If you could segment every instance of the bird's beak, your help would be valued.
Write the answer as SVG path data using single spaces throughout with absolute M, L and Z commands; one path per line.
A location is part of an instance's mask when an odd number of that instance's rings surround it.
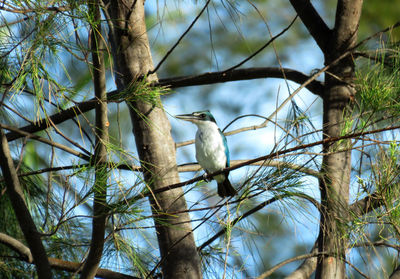
M 182 115 L 177 115 L 174 117 L 182 120 L 183 120 L 192 122 L 198 119 L 197 118 L 197 117 L 191 114 L 180 114 Z

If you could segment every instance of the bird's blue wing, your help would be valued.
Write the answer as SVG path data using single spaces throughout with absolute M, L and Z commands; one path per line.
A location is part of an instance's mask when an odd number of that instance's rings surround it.
M 229 150 L 226 137 L 225 136 L 221 131 L 220 129 L 219 131 L 220 133 L 222 138 L 225 150 L 226 160 L 227 158 L 226 163 L 226 167 L 229 167 L 230 165 L 230 157 Z

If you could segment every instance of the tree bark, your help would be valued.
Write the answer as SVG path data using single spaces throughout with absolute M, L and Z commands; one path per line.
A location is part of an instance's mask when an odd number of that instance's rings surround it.
M 42 242 L 38 231 L 26 204 L 24 195 L 13 162 L 10 152 L 8 142 L 2 128 L 0 128 L 0 164 L 4 178 L 5 183 L 7 188 L 7 192 L 9 197 L 17 219 L 30 250 L 37 270 L 38 279 L 48 279 L 52 278 L 52 273 L 45 249 Z
M 392 273 L 389 278 L 390 279 L 400 279 L 400 266 L 398 266 Z
M 336 143 L 323 145 L 323 151 L 324 155 L 321 168 L 320 188 L 321 196 L 321 212 L 320 229 L 318 243 L 319 252 L 328 253 L 319 257 L 316 273 L 316 278 L 345 278 L 346 272 L 345 258 L 347 242 L 346 224 L 348 220 L 349 187 L 351 170 L 351 151 L 349 147 L 351 140 L 344 140 Z M 332 67 L 325 77 L 325 89 L 323 99 L 323 137 L 327 138 L 339 136 L 352 131 L 346 128 L 352 108 L 352 102 L 355 92 L 351 85 L 354 77 L 354 63 L 352 57 L 347 57 Z M 362 0 L 338 0 L 335 25 L 325 55 L 325 64 L 329 64 L 355 45 L 362 5 Z M 345 149 L 348 151 L 339 151 Z
M 98 0 L 88 0 L 89 12 L 93 17 L 94 22 L 92 23 L 90 40 L 91 40 L 92 61 L 93 65 L 92 71 L 95 96 L 97 102 L 95 108 L 95 115 L 96 119 L 95 128 L 95 132 L 96 140 L 94 161 L 95 175 L 95 180 L 92 188 L 94 193 L 92 228 L 92 234 L 89 252 L 82 270 L 80 278 L 87 279 L 95 277 L 103 254 L 105 229 L 106 229 L 107 211 L 107 188 L 108 172 L 107 163 L 108 159 L 107 144 L 109 140 L 108 133 L 107 95 L 106 90 L 106 78 L 103 51 L 104 47 L 104 43 L 102 34 L 100 10 Z
M 160 97 L 156 97 L 150 102 L 140 98 L 133 89 L 132 99 L 128 102 L 136 145 L 141 162 L 145 181 L 148 187 L 156 189 L 179 182 L 179 178 L 177 169 L 174 142 L 170 133 L 170 124 L 161 106 Z M 154 220 L 161 254 L 161 265 L 164 278 L 201 278 L 200 261 L 196 248 L 188 213 L 182 213 L 171 216 L 168 212 L 181 212 L 187 209 L 186 203 L 181 187 L 157 194 L 150 198 L 151 207 L 155 215 L 165 214 L 165 218 Z M 106 1 L 109 18 L 110 36 L 112 40 L 113 53 L 117 71 L 117 84 L 120 90 L 134 87 L 134 83 L 138 77 L 145 75 L 152 69 L 153 64 L 148 41 L 144 17 L 144 0 L 130 0 Z M 153 74 L 147 77 L 148 81 L 157 81 L 157 76 Z
M 305 260 L 296 270 L 284 278 L 285 279 L 305 279 L 310 278 L 310 277 L 314 272 L 316 268 L 317 264 L 317 257 L 310 257 Z M 317 248 L 315 244 L 314 247 L 311 249 L 310 254 L 312 254 L 318 252 L 318 246 Z
M 345 278 L 346 271 L 344 262 L 347 241 L 345 227 L 348 220 L 349 187 L 351 168 L 351 152 L 348 148 L 352 140 L 343 140 L 336 143 L 326 142 L 323 146 L 323 158 L 319 183 L 321 195 L 321 206 L 320 229 L 318 240 L 318 248 L 321 254 L 318 258 L 316 278 Z M 324 54 L 325 65 L 329 65 L 348 50 L 355 46 L 362 5 L 362 0 L 338 0 L 334 29 L 330 30 L 314 8 L 309 0 L 289 0 L 312 36 Z M 348 56 L 330 67 L 330 72 L 326 72 L 323 96 L 323 139 L 335 138 L 351 131 L 346 131 L 346 122 L 352 111 L 351 105 L 355 92 L 351 85 L 354 74 L 354 63 L 352 57 Z M 349 151 L 339 151 L 345 149 Z

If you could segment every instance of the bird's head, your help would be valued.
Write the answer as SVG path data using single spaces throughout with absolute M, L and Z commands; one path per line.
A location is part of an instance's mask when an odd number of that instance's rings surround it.
M 175 117 L 182 120 L 189 121 L 195 124 L 200 124 L 208 122 L 211 122 L 216 123 L 216 122 L 213 116 L 208 109 L 204 111 L 200 111 L 189 114 L 176 115 Z

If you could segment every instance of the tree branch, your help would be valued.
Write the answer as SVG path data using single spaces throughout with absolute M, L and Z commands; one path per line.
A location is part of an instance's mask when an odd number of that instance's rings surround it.
M 301 84 L 308 80 L 310 76 L 290 68 L 268 67 L 261 67 L 257 68 L 247 68 L 228 71 L 210 72 L 197 75 L 186 76 L 160 79 L 158 83 L 154 86 L 164 86 L 172 88 L 187 87 L 189 86 L 206 85 L 225 82 L 247 80 L 265 78 L 286 78 L 299 84 Z M 306 86 L 309 91 L 317 95 L 322 95 L 323 83 L 314 79 L 313 81 Z
M 311 0 L 290 0 L 291 4 L 313 38 L 324 54 L 328 49 L 328 44 L 332 31 L 326 24 L 315 9 L 310 1 Z
M 76 272 L 80 273 L 81 263 L 66 261 L 60 259 L 54 258 L 49 258 L 49 260 L 51 267 L 55 269 L 60 270 L 71 272 Z M 136 277 L 129 275 L 117 272 L 112 271 L 108 269 L 98 268 L 95 275 L 97 277 L 107 279 L 141 279 L 138 277 Z
M 6 234 L 0 232 L 0 242 L 18 253 L 18 254 L 22 256 L 25 261 L 29 263 L 33 263 L 33 258 L 29 248 L 23 244 L 23 243 L 16 239 Z
M 310 254 L 316 254 L 316 256 L 306 258 L 300 266 L 293 272 L 284 278 L 287 279 L 306 279 L 310 278 L 310 277 L 315 270 L 317 265 L 317 261 L 318 249 L 317 242 L 316 242 L 310 252 Z
M 185 31 L 179 38 L 175 44 L 172 47 L 165 55 L 153 70 L 149 71 L 147 75 L 150 75 L 156 72 L 165 61 L 168 57 L 174 50 L 185 36 L 191 29 L 201 16 L 207 8 L 211 0 L 207 0 L 206 4 L 203 7 L 199 13 L 189 26 Z
M 55 147 L 66 152 L 76 156 L 87 161 L 90 161 L 91 157 L 86 155 L 60 143 L 52 141 L 47 139 L 25 131 L 5 124 L 0 123 L 0 127 L 1 129 L 5 129 L 11 131 L 11 132 L 7 134 L 15 134 L 19 136 L 20 137 L 27 137 Z M 33 125 L 28 125 L 31 126 Z
M 43 244 L 26 204 L 24 194 L 19 181 L 18 177 L 10 152 L 8 143 L 2 128 L 0 128 L 0 163 L 5 182 L 7 188 L 7 192 L 9 197 L 17 219 L 26 240 L 32 252 L 32 256 L 34 260 L 38 276 L 41 279 L 48 279 L 52 278 L 51 270 Z
M 301 165 L 287 162 L 283 162 L 276 160 L 267 160 L 269 161 L 264 161 L 256 162 L 250 165 L 257 166 L 272 167 L 283 168 L 292 169 L 315 177 L 319 177 L 319 172 L 315 170 L 305 167 Z M 190 164 L 179 165 L 178 167 L 178 171 L 181 172 L 188 172 L 199 171 L 202 169 L 200 165 L 196 163 L 188 163 Z M 247 160 L 231 160 L 230 162 L 232 167 L 236 165 L 241 164 L 245 162 L 247 162 Z
M 362 199 L 355 202 L 351 205 L 350 206 L 350 211 L 353 215 L 357 216 L 361 216 L 366 214 L 384 205 L 384 203 L 383 199 L 379 198 L 378 194 L 377 193 L 373 193 L 373 194 L 367 196 Z
M 361 15 L 362 5 L 363 0 L 337 0 L 336 16 L 335 25 L 332 34 L 333 39 L 330 46 L 331 50 L 333 50 L 338 53 L 342 53 L 348 49 L 354 47 L 356 44 L 358 28 L 359 28 L 359 20 Z
M 161 79 L 151 86 L 163 86 L 171 88 L 177 88 L 226 82 L 267 78 L 286 78 L 297 83 L 301 84 L 309 79 L 310 77 L 303 73 L 289 68 L 266 67 L 264 68 L 250 68 L 233 70 L 228 72 L 211 72 L 198 75 L 185 76 Z M 98 102 L 95 98 L 90 99 L 90 100 L 78 103 L 74 106 L 49 116 L 49 121 L 45 118 L 39 120 L 33 124 L 32 124 L 19 128 L 22 132 L 33 133 L 47 129 L 49 127 L 48 123 L 59 124 L 91 110 L 95 107 Z M 322 94 L 323 84 L 319 81 L 313 80 L 305 87 L 311 92 L 317 95 Z M 14 131 L 7 133 L 7 140 L 12 141 L 20 138 L 24 136 L 19 132 Z M 121 101 L 123 100 L 116 100 L 121 93 L 117 90 L 107 93 L 107 99 L 111 101 Z
M 400 279 L 400 264 L 392 273 L 389 278 L 390 279 Z
M 25 262 L 32 264 L 33 262 L 33 258 L 30 249 L 21 242 L 14 238 L 3 233 L 0 233 L 0 242 L 19 254 Z M 56 258 L 48 258 L 51 267 L 55 269 L 70 272 L 80 272 L 81 263 L 67 261 Z M 140 279 L 136 277 L 121 273 L 112 271 L 111 270 L 99 268 L 94 276 L 107 279 Z
M 293 20 L 289 23 L 289 25 L 276 35 L 272 37 L 271 38 L 270 40 L 263 45 L 257 50 L 249 56 L 243 60 L 239 63 L 225 70 L 224 72 L 228 72 L 233 70 L 241 66 L 245 63 L 250 60 L 262 51 L 274 41 L 281 36 L 288 30 L 289 30 L 296 20 L 298 16 L 295 16 Z
M 0 5 L 0 10 L 6 11 L 12 13 L 21 14 L 25 14 L 29 13 L 38 12 L 42 13 L 43 11 L 54 12 L 60 12 L 72 10 L 70 6 L 46 6 L 38 7 L 34 9 L 30 8 L 8 8 L 4 6 L 4 2 L 3 0 L 1 7 Z
M 99 5 L 99 0 L 88 0 L 89 13 L 93 16 L 94 21 L 91 25 L 91 34 L 90 38 L 91 42 L 91 49 L 93 65 L 92 71 L 95 97 L 99 101 L 95 107 L 95 132 L 96 140 L 94 161 L 95 175 L 95 180 L 92 188 L 94 193 L 93 208 L 92 230 L 91 241 L 88 255 L 85 261 L 80 278 L 85 279 L 94 278 L 100 263 L 103 254 L 108 205 L 107 207 L 107 181 L 109 176 L 108 171 L 108 156 L 107 145 L 109 141 L 108 132 L 108 127 L 107 102 L 105 64 L 103 53 L 104 45 L 102 34 L 101 17 Z
M 91 110 L 93 110 L 97 102 L 94 98 L 87 101 L 81 102 L 74 106 L 64 110 L 62 110 L 50 116 L 49 115 L 50 122 L 56 125 L 61 123 L 67 120 L 71 119 Z M 29 133 L 33 133 L 47 129 L 50 126 L 48 125 L 49 121 L 45 118 L 42 118 L 33 124 L 25 126 L 20 128 L 20 130 Z M 6 136 L 8 141 L 12 141 L 23 137 L 22 133 L 13 131 L 14 132 L 8 132 Z M 108 99 L 117 95 L 118 93 L 117 91 L 113 91 L 109 93 Z
M 228 230 L 228 228 L 230 229 L 240 221 L 244 219 L 262 209 L 266 206 L 276 201 L 281 200 L 287 197 L 291 197 L 294 196 L 298 197 L 303 198 L 310 202 L 319 210 L 320 210 L 320 206 L 318 202 L 314 199 L 307 195 L 300 193 L 284 193 L 286 194 L 278 195 L 259 204 L 238 217 L 233 220 L 228 226 L 226 226 L 198 247 L 198 251 L 200 251 L 209 245 Z
M 282 195 L 274 197 L 259 204 L 246 212 L 242 215 L 234 219 L 229 225 L 229 228 L 231 228 L 237 223 L 241 220 L 254 213 L 260 210 L 266 206 L 290 195 L 286 195 Z M 210 244 L 227 231 L 228 227 L 228 226 L 225 226 L 225 227 L 215 234 L 210 238 L 198 247 L 197 250 L 200 251 Z
M 313 253 L 296 256 L 294 257 L 283 261 L 274 266 L 270 269 L 260 275 L 257 279 L 263 279 L 268 277 L 269 276 L 274 272 L 283 266 L 292 262 L 304 259 L 312 259 L 316 261 L 316 257 L 322 253 L 316 252 Z M 295 278 L 299 278 L 301 277 L 297 277 Z M 285 277 L 288 278 L 290 277 Z

